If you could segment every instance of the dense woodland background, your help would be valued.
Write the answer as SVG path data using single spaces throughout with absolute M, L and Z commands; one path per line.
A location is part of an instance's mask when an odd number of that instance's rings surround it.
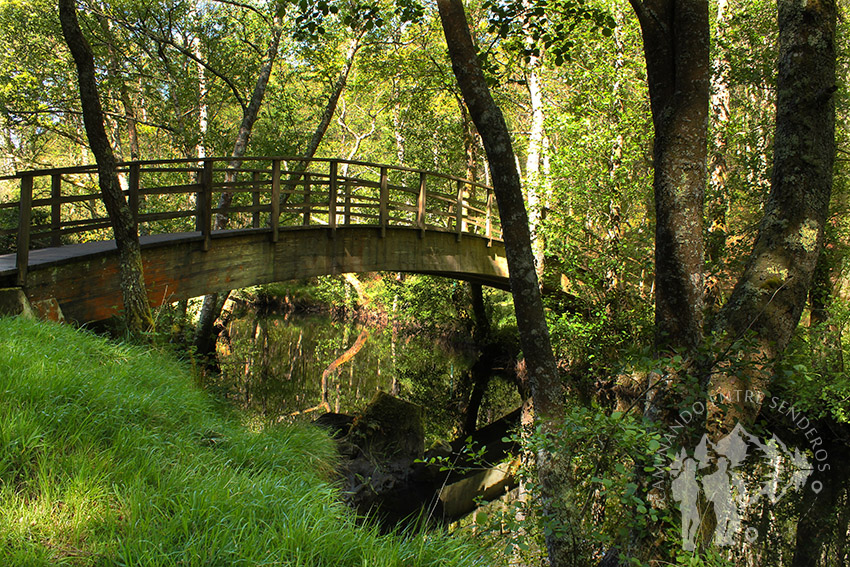
M 692 341 L 660 338 L 656 299 L 656 195 L 653 191 L 655 134 L 641 27 L 632 7 L 620 2 L 590 0 L 583 2 L 465 3 L 468 20 L 490 91 L 506 119 L 521 176 L 537 270 L 546 293 L 546 318 L 565 396 L 557 428 L 526 440 L 534 451 L 558 453 L 556 490 L 544 483 L 543 507 L 534 496 L 481 520 L 479 530 L 505 546 L 504 560 L 534 564 L 548 551 L 554 565 L 581 565 L 632 560 L 687 565 L 850 565 L 847 460 L 850 451 L 850 380 L 846 368 L 848 305 L 848 115 L 846 18 L 838 17 L 835 91 L 807 105 L 835 104 L 835 156 L 830 203 L 814 275 L 797 307 L 804 314 L 780 349 L 762 334 Z M 457 85 L 436 6 L 411 3 L 295 3 L 84 0 L 78 6 L 81 27 L 92 48 L 106 128 L 118 161 L 248 154 L 337 157 L 435 170 L 490 183 L 490 171 L 481 139 Z M 677 513 L 672 503 L 655 501 L 646 477 L 667 462 L 655 458 L 671 411 L 689 401 L 707 359 L 745 386 L 792 401 L 817 427 L 829 449 L 831 468 L 822 479 L 828 488 L 814 501 L 799 492 L 746 518 L 763 536 L 752 543 L 741 536 L 727 549 L 704 544 L 697 553 L 681 551 Z M 702 216 L 704 305 L 696 305 L 708 329 L 722 327 L 715 317 L 729 300 L 752 251 L 771 189 L 775 147 L 779 33 L 776 2 L 757 0 L 721 0 L 710 4 L 709 90 L 706 175 Z M 74 68 L 53 2 L 4 0 L 0 4 L 0 59 L 1 173 L 92 163 Z M 408 316 L 455 329 L 471 319 L 468 295 L 446 291 L 452 284 L 412 277 L 402 310 Z M 748 421 L 802 449 L 808 445 L 783 415 L 762 407 L 741 409 Z M 683 385 L 671 401 L 646 400 L 647 387 L 660 378 Z M 492 326 L 510 331 L 517 321 L 491 304 Z M 15 185 L 3 185 L 2 199 L 15 200 Z M 764 284 L 777 293 L 786 287 L 781 278 Z M 326 289 L 341 289 L 341 281 L 327 280 Z M 536 491 L 532 466 L 526 490 Z

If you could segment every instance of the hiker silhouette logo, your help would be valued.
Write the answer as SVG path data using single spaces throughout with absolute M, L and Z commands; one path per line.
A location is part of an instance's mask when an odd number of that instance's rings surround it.
M 692 453 L 683 448 L 675 456 L 670 466 L 671 495 L 680 505 L 682 523 L 681 532 L 683 550 L 694 551 L 701 523 L 714 517 L 713 543 L 721 547 L 731 545 L 736 535 L 741 532 L 747 511 L 764 499 L 775 505 L 791 491 L 802 489 L 814 469 L 807 456 L 798 449 L 790 450 L 776 435 L 765 442 L 751 434 L 738 423 L 730 433 L 716 442 L 712 442 L 705 433 Z M 756 529 L 748 526 L 743 535 L 751 542 L 759 536 Z

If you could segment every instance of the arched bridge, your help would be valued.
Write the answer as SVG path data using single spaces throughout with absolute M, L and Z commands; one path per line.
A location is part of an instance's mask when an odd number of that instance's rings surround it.
M 322 275 L 380 271 L 397 271 L 441 275 L 508 289 L 507 268 L 495 202 L 490 187 L 451 176 L 427 171 L 347 160 L 272 157 L 264 158 L 141 161 L 120 164 L 119 171 L 129 203 L 139 225 L 147 290 L 153 305 L 253 285 Z M 33 305 L 42 308 L 58 305 L 67 318 L 80 322 L 102 320 L 119 312 L 121 305 L 116 249 L 108 217 L 99 196 L 95 165 L 25 172 L 0 179 L 0 244 L 10 253 L 0 256 L 0 287 L 21 287 Z

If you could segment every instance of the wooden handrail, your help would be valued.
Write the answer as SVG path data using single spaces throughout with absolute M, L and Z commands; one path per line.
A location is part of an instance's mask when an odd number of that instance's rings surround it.
M 329 227 L 331 237 L 339 226 L 376 226 L 383 237 L 390 226 L 416 228 L 422 238 L 428 229 L 453 233 L 460 239 L 466 234 L 478 235 L 492 241 L 502 238 L 491 187 L 454 176 L 425 170 L 352 160 L 288 157 L 246 157 L 238 160 L 246 168 L 230 168 L 231 157 L 212 157 L 201 159 L 167 159 L 124 162 L 117 167 L 125 182 L 125 194 L 137 225 L 143 224 L 146 234 L 200 231 L 205 251 L 211 246 L 213 212 L 230 212 L 232 228 L 271 231 L 271 239 L 276 242 L 281 228 L 317 225 Z M 112 235 L 101 232 L 110 226 L 97 187 L 95 164 L 28 171 L 0 178 L 0 183 L 19 182 L 20 200 L 0 203 L 0 209 L 17 208 L 18 226 L 0 226 L 0 234 L 16 234 L 17 240 L 18 283 L 25 286 L 29 250 L 35 247 L 58 246 L 76 234 L 86 233 L 84 240 L 108 239 Z M 227 211 L 219 211 L 212 203 L 217 193 L 233 194 L 233 206 Z

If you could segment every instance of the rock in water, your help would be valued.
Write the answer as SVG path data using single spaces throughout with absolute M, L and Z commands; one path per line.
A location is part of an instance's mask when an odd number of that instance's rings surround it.
M 423 411 L 421 407 L 415 404 L 401 400 L 383 392 L 379 392 L 360 415 L 356 417 L 347 438 L 348 441 L 358 446 L 368 456 L 379 461 L 411 461 L 422 457 L 424 450 L 424 440 Z

